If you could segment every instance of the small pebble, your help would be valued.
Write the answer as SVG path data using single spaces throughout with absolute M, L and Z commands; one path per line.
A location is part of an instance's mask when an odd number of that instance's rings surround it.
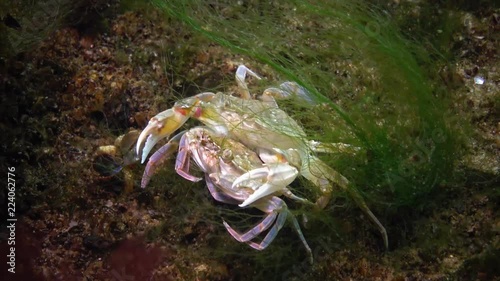
M 485 81 L 483 77 L 479 76 L 475 76 L 474 79 L 475 84 L 479 85 L 483 85 Z

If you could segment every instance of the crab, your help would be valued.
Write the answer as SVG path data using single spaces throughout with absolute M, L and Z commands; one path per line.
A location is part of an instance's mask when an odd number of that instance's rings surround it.
M 279 193 L 285 186 L 268 184 L 285 174 L 292 178 L 302 176 L 312 182 L 314 186 L 318 187 L 320 195 L 315 204 L 320 209 L 324 208 L 329 202 L 335 185 L 347 192 L 378 229 L 383 239 L 384 245 L 388 249 L 388 241 L 386 229 L 372 212 L 360 194 L 351 185 L 348 179 L 321 161 L 315 154 L 321 152 L 328 152 L 343 151 L 352 147 L 346 144 L 324 144 L 313 140 L 309 140 L 303 128 L 283 110 L 278 107 L 275 98 L 285 98 L 296 96 L 310 102 L 314 100 L 306 90 L 294 82 L 285 82 L 278 88 L 267 88 L 258 99 L 253 99 L 246 82 L 247 74 L 261 80 L 258 75 L 244 65 L 240 65 L 236 72 L 236 80 L 240 97 L 236 97 L 223 93 L 215 93 L 207 92 L 183 99 L 175 103 L 173 107 L 154 116 L 138 138 L 136 149 L 139 156 L 143 144 L 141 161 L 144 162 L 149 153 L 157 142 L 162 139 L 167 138 L 178 129 L 190 118 L 194 118 L 200 121 L 216 135 L 238 141 L 258 154 L 265 166 L 253 169 L 243 174 L 232 182 L 232 189 L 247 185 L 251 182 L 261 181 L 265 182 L 238 206 L 245 207 L 269 195 Z
M 190 167 L 191 159 L 205 174 L 205 180 L 212 197 L 219 202 L 237 205 L 243 202 L 262 186 L 262 182 L 258 180 L 248 180 L 245 185 L 234 185 L 234 181 L 248 171 L 265 167 L 270 164 L 264 164 L 256 153 L 237 141 L 218 136 L 207 127 L 196 127 L 189 130 L 181 132 L 174 137 L 151 156 L 146 167 L 141 184 L 142 188 L 146 187 L 152 176 L 163 163 L 167 159 L 178 150 L 175 165 L 175 169 L 178 174 L 189 181 L 196 182 L 203 179 L 190 174 Z M 272 194 L 262 197 L 248 205 L 248 207 L 255 207 L 266 214 L 262 221 L 246 232 L 241 234 L 224 221 L 224 226 L 234 239 L 240 242 L 245 243 L 258 250 L 264 250 L 273 241 L 288 218 L 292 223 L 307 251 L 310 262 L 313 261 L 312 252 L 302 233 L 296 218 L 289 210 L 285 201 L 277 196 L 284 195 L 295 200 L 311 204 L 308 200 L 294 195 L 287 187 L 293 180 L 295 175 L 286 174 L 275 177 L 267 184 L 279 186 L 278 191 Z M 253 241 L 258 235 L 269 230 L 259 244 Z M 286 165 L 274 162 L 273 166 Z M 276 167 L 278 174 L 280 169 Z

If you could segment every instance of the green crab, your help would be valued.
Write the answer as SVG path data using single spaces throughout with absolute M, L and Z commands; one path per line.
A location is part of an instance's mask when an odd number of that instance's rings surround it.
M 235 185 L 234 181 L 246 172 L 265 167 L 270 164 L 264 164 L 257 154 L 239 142 L 219 136 L 206 127 L 197 127 L 181 132 L 174 137 L 151 156 L 146 167 L 141 184 L 143 188 L 147 185 L 150 179 L 160 165 L 178 150 L 175 165 L 175 169 L 179 175 L 190 181 L 196 182 L 203 179 L 190 174 L 190 164 L 192 160 L 205 174 L 205 180 L 212 197 L 217 201 L 229 204 L 240 204 L 255 193 L 264 183 L 259 180 L 248 180 L 245 185 Z M 279 186 L 278 191 L 258 199 L 247 206 L 256 208 L 267 214 L 263 220 L 245 233 L 241 234 L 235 230 L 227 223 L 223 222 L 227 230 L 237 241 L 245 243 L 258 250 L 263 250 L 273 241 L 288 218 L 292 223 L 307 251 L 310 262 L 313 261 L 312 252 L 303 235 L 296 218 L 289 210 L 285 202 L 277 196 L 283 195 L 308 204 L 308 201 L 293 194 L 286 186 L 294 180 L 296 175 L 285 174 L 274 177 L 271 182 L 265 184 Z M 269 230 L 260 243 L 252 242 L 256 237 L 267 230 Z M 279 163 L 274 163 L 274 170 L 279 171 Z
M 279 193 L 285 186 L 270 184 L 278 177 L 284 175 L 291 177 L 303 176 L 317 186 L 321 195 L 315 203 L 318 208 L 324 208 L 329 202 L 335 185 L 346 191 L 380 231 L 386 248 L 388 247 L 387 233 L 384 227 L 371 211 L 360 194 L 350 186 L 350 182 L 342 175 L 324 163 L 315 154 L 319 152 L 332 152 L 337 148 L 341 150 L 349 146 L 344 144 L 322 144 L 313 140 L 309 140 L 303 128 L 283 110 L 278 107 L 275 98 L 286 98 L 290 96 L 298 96 L 308 101 L 312 100 L 307 91 L 294 82 L 285 82 L 278 88 L 269 88 L 257 99 L 253 99 L 246 82 L 247 74 L 261 80 L 258 75 L 244 65 L 240 65 L 236 72 L 236 80 L 240 97 L 236 97 L 222 93 L 202 93 L 176 102 L 173 107 L 160 113 L 151 119 L 139 137 L 136 148 L 138 156 L 142 146 L 142 162 L 144 162 L 154 145 L 160 140 L 168 137 L 178 129 L 190 118 L 194 118 L 200 121 L 216 135 L 237 141 L 258 154 L 265 166 L 253 169 L 243 174 L 232 182 L 233 188 L 244 186 L 256 181 L 260 181 L 264 183 L 259 187 L 238 206 L 243 207 L 247 206 L 266 196 Z M 282 165 L 273 166 L 278 163 Z

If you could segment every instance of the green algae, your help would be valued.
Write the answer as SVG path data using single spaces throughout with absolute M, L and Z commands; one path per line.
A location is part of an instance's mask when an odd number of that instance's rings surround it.
M 451 180 L 456 159 L 460 156 L 459 147 L 462 140 L 456 128 L 457 122 L 449 108 L 449 102 L 445 92 L 433 87 L 435 64 L 434 60 L 441 56 L 433 49 L 429 50 L 414 40 L 404 38 L 383 11 L 359 1 L 336 1 L 331 3 L 294 1 L 283 4 L 262 2 L 204 4 L 198 1 L 152 1 L 157 7 L 208 38 L 233 52 L 263 63 L 273 69 L 282 79 L 295 81 L 307 89 L 318 102 L 328 105 L 331 109 L 326 116 L 332 123 L 310 124 L 314 121 L 310 117 L 306 129 L 310 135 L 326 142 L 346 142 L 362 147 L 367 156 L 362 159 L 352 160 L 350 155 L 328 157 L 324 159 L 353 181 L 371 203 L 385 206 L 389 211 L 392 207 L 425 205 L 426 197 L 436 186 L 444 184 Z M 289 112 L 295 118 L 307 118 L 308 112 Z

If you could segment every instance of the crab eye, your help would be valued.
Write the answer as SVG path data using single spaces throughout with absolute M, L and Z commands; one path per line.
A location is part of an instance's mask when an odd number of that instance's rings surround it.
M 227 163 L 233 160 L 234 159 L 233 152 L 229 149 L 225 149 L 222 153 L 221 157 L 223 161 L 223 162 Z

